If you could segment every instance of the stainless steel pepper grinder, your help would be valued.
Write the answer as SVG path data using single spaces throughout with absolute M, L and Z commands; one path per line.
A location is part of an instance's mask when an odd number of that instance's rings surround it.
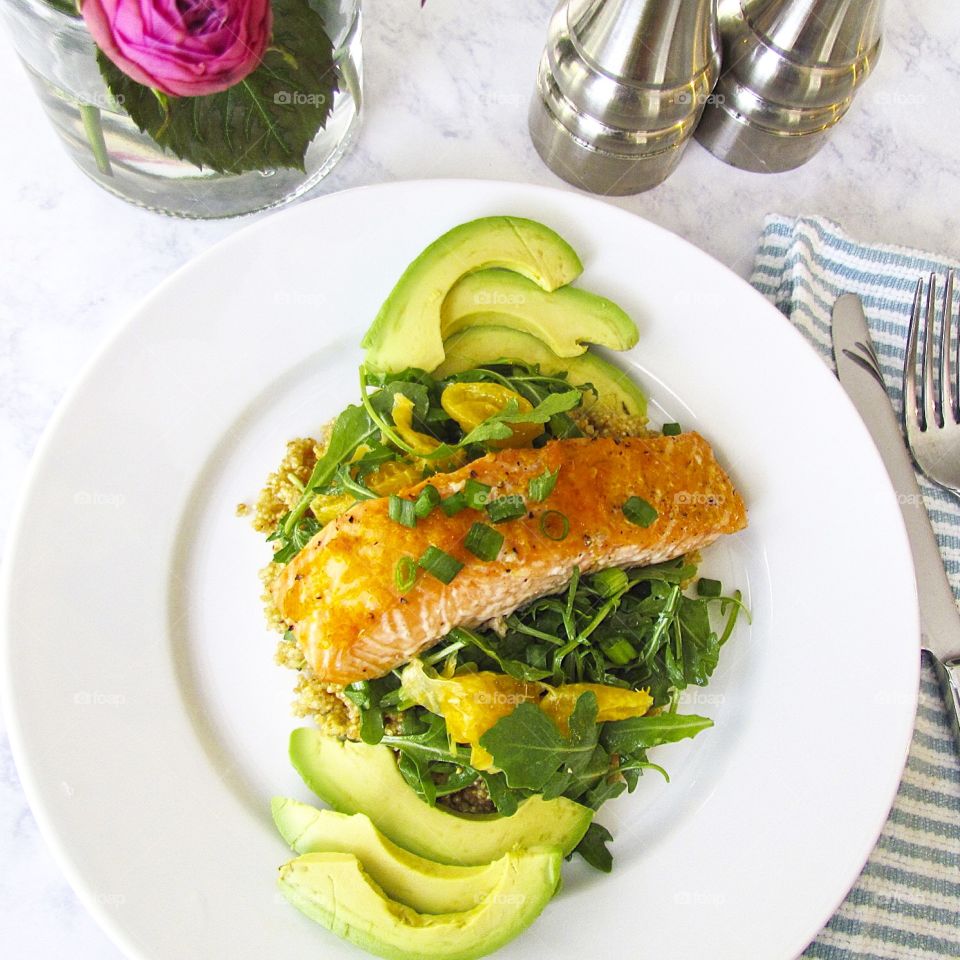
M 761 172 L 781 172 L 805 163 L 822 147 L 833 128 L 847 112 L 857 91 L 873 69 L 881 48 L 882 0 L 720 0 L 719 19 L 723 48 L 723 72 L 696 134 L 698 140 L 721 160 L 744 169 Z
M 604 195 L 637 193 L 658 185 L 673 172 L 695 128 L 719 74 L 720 49 L 714 0 L 562 0 L 551 20 L 529 113 L 529 128 L 534 145 L 547 165 L 560 177 L 581 188 Z

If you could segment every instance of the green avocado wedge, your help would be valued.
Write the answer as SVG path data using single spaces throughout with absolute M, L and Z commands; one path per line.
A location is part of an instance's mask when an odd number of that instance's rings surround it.
M 308 787 L 335 810 L 345 814 L 365 813 L 381 832 L 404 849 L 439 863 L 469 866 L 491 863 L 517 847 L 558 846 L 565 856 L 573 851 L 589 827 L 594 811 L 565 798 L 545 800 L 536 795 L 524 801 L 513 816 L 458 814 L 424 803 L 402 777 L 391 749 L 323 736 L 316 728 L 302 727 L 291 732 L 290 760 Z
M 445 342 L 446 359 L 433 374 L 438 380 L 484 364 L 506 359 L 518 360 L 537 365 L 547 375 L 566 372 L 571 383 L 578 384 L 591 383 L 598 392 L 598 402 L 609 407 L 612 412 L 645 418 L 647 407 L 646 397 L 636 384 L 622 371 L 590 350 L 580 356 L 560 358 L 540 340 L 528 333 L 506 327 L 477 325 L 467 327 Z
M 504 268 L 522 274 L 544 290 L 553 290 L 573 281 L 582 271 L 582 264 L 572 247 L 551 229 L 535 221 L 509 216 L 494 216 L 474 220 L 455 227 L 430 244 L 407 268 L 384 303 L 362 341 L 368 366 L 383 372 L 396 372 L 413 366 L 430 372 L 444 360 L 441 330 L 441 306 L 449 291 L 460 278 L 474 271 L 489 268 Z
M 271 803 L 273 819 L 283 839 L 298 854 L 326 852 L 352 853 L 360 860 L 369 876 L 387 896 L 423 913 L 454 913 L 472 909 L 501 881 L 504 867 L 503 858 L 485 866 L 450 866 L 425 859 L 400 848 L 378 831 L 369 818 L 362 814 L 345 815 L 331 810 L 321 810 L 293 799 L 274 797 Z
M 539 850 L 517 851 L 507 854 L 500 865 L 500 879 L 494 888 L 467 911 L 442 914 L 423 914 L 386 897 L 355 856 L 343 853 L 308 853 L 281 867 L 278 885 L 284 896 L 307 916 L 368 952 L 392 960 L 473 960 L 496 950 L 528 927 L 551 899 L 560 884 L 561 853 L 556 847 Z
M 612 301 L 569 285 L 549 292 L 516 272 L 500 269 L 486 269 L 463 276 L 452 288 L 441 306 L 441 331 L 444 341 L 465 328 L 480 325 L 495 325 L 507 327 L 536 336 L 557 356 L 568 358 L 583 354 L 590 342 L 616 350 L 631 349 L 639 339 L 636 325 L 626 313 Z

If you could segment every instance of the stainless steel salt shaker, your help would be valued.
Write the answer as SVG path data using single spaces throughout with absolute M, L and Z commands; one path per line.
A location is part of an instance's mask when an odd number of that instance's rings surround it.
M 540 156 L 557 175 L 584 190 L 607 195 L 636 193 L 658 185 L 673 172 L 695 128 L 719 74 L 720 46 L 714 0 L 562 0 L 551 21 L 529 113 L 529 131 Z
M 822 147 L 833 128 L 847 112 L 857 91 L 875 66 L 881 47 L 882 0 L 721 0 L 718 13 L 723 49 L 723 72 L 696 134 L 697 139 L 719 159 L 745 170 L 780 173 L 805 163 Z

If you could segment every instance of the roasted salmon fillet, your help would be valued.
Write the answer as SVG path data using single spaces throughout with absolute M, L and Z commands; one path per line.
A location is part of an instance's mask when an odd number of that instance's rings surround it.
M 614 566 L 634 566 L 664 561 L 703 547 L 746 526 L 746 507 L 706 441 L 694 432 L 672 437 L 556 440 L 538 449 L 510 449 L 494 452 L 453 472 L 429 478 L 444 498 L 462 490 L 470 477 L 493 488 L 488 496 L 527 495 L 529 480 L 548 471 L 559 471 L 554 489 L 543 503 L 528 502 L 524 516 L 494 525 L 505 539 L 496 561 L 482 561 L 465 549 L 464 540 L 474 522 L 491 522 L 481 510 L 466 508 L 450 518 L 438 507 L 411 529 L 389 518 L 387 498 L 362 501 L 322 529 L 285 568 L 274 584 L 274 604 L 290 626 L 317 679 L 342 684 L 382 676 L 436 642 L 455 626 L 473 626 L 510 613 L 534 598 L 562 590 L 577 565 L 583 574 Z M 421 570 L 412 589 L 402 595 L 395 584 L 395 570 L 401 557 L 419 558 L 431 544 L 458 559 L 464 566 L 448 585 Z M 646 528 L 629 521 L 622 508 L 629 497 L 640 497 L 655 508 L 657 516 Z M 541 516 L 547 511 L 560 511 L 570 524 L 564 539 L 552 539 L 542 531 Z M 561 529 L 544 524 L 552 537 L 562 533 L 562 520 L 550 517 Z M 415 498 L 425 483 L 405 490 L 405 497 Z

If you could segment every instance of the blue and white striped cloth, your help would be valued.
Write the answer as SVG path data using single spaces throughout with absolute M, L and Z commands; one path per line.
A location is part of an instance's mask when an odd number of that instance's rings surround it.
M 940 690 L 930 666 L 923 665 L 918 714 L 908 762 L 892 812 L 869 862 L 845 902 L 803 956 L 828 960 L 960 958 L 960 759 L 951 735 Z M 768 217 L 759 243 L 751 284 L 771 300 L 805 336 L 832 369 L 831 308 L 839 293 L 854 292 L 862 298 L 891 399 L 899 410 L 905 338 L 916 281 L 932 271 L 939 274 L 941 285 L 947 269 L 960 266 L 960 262 L 892 245 L 866 245 L 853 242 L 835 224 L 820 217 Z M 955 595 L 960 599 L 960 502 L 921 477 L 920 483 Z

